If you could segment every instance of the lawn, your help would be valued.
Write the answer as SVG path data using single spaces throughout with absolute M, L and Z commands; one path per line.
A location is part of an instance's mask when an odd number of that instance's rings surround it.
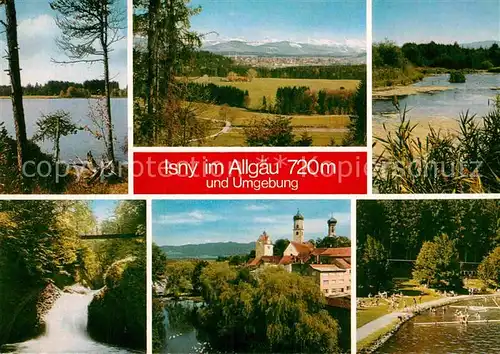
M 336 90 L 342 87 L 348 90 L 355 91 L 360 81 L 358 80 L 333 80 L 311 79 L 295 79 L 261 78 L 256 78 L 249 82 L 229 82 L 221 81 L 226 78 L 216 77 L 202 77 L 195 80 L 195 82 L 202 83 L 211 83 L 223 86 L 231 86 L 236 87 L 242 90 L 248 90 L 250 99 L 250 109 L 259 109 L 262 105 L 262 100 L 265 95 L 268 104 L 274 101 L 278 87 L 306 86 L 313 90 L 318 90 L 325 89 Z
M 196 103 L 197 107 L 197 116 L 204 118 L 208 118 L 220 120 L 227 120 L 231 122 L 233 126 L 239 127 L 251 125 L 253 121 L 261 119 L 276 117 L 276 114 L 264 113 L 255 111 L 251 111 L 241 108 L 200 103 Z M 350 121 L 349 115 L 292 115 L 292 126 L 297 127 L 326 128 L 339 129 L 346 128 Z
M 224 121 L 230 121 L 232 125 L 231 132 L 224 134 L 220 134 L 218 137 L 206 140 L 201 143 L 202 146 L 245 146 L 245 141 L 243 128 L 251 126 L 253 122 L 262 119 L 271 118 L 277 116 L 273 114 L 251 111 L 241 108 L 200 103 L 196 103 L 197 107 L 196 110 L 199 117 Z M 291 124 L 294 129 L 294 134 L 300 136 L 303 132 L 307 132 L 313 139 L 313 146 L 328 146 L 333 138 L 337 146 L 341 144 L 346 133 L 350 119 L 348 115 L 296 115 L 291 116 Z M 214 122 L 213 126 L 208 135 L 214 134 L 221 130 L 224 125 L 224 122 Z
M 415 282 L 411 280 L 396 283 L 394 293 L 402 293 L 408 307 L 413 304 L 413 298 L 417 298 L 418 303 L 420 303 L 419 296 L 422 291 L 425 295 L 422 296 L 422 303 L 438 299 L 441 297 L 436 294 L 434 290 L 425 288 L 420 286 Z M 358 309 L 356 314 L 357 322 L 356 324 L 358 328 L 388 313 L 393 312 L 389 308 L 389 303 L 381 298 L 379 306 L 374 306 Z M 369 298 L 357 298 L 365 301 Z M 402 307 L 401 307 L 395 311 L 402 310 Z
M 207 146 L 218 147 L 223 146 L 227 147 L 238 146 L 246 146 L 245 141 L 245 137 L 242 129 L 234 128 L 229 132 L 225 134 L 221 134 L 214 139 L 208 139 L 203 142 L 200 146 Z M 341 132 L 310 132 L 308 133 L 313 139 L 313 146 L 329 146 L 332 137 L 337 145 L 341 145 L 345 133 Z M 303 131 L 294 131 L 294 133 L 298 138 Z

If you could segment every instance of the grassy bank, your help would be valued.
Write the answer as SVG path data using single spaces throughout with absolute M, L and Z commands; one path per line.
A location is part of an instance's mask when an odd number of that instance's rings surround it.
M 387 67 L 381 68 L 374 68 L 373 73 L 373 87 L 390 87 L 402 85 L 404 86 L 412 84 L 423 79 L 426 75 L 420 70 L 416 69 L 412 67 L 408 67 L 403 69 L 399 68 Z
M 382 339 L 384 337 L 396 327 L 399 321 L 395 319 L 392 323 L 376 331 L 368 336 L 362 340 L 356 343 L 356 347 L 357 353 L 370 353 L 375 343 Z
M 67 99 L 86 98 L 90 98 L 97 99 L 105 97 L 106 96 L 98 95 L 93 95 L 89 97 L 68 97 L 62 96 L 56 95 L 58 96 L 42 95 L 25 95 L 24 94 L 23 99 Z M 11 96 L 0 96 L 0 99 L 11 99 Z M 111 98 L 128 98 L 125 96 L 111 96 Z
M 404 301 L 408 307 L 413 304 L 413 299 L 416 298 L 418 304 L 438 299 L 441 297 L 433 290 L 422 287 L 412 280 L 404 281 L 398 284 L 392 292 L 397 294 L 402 293 Z M 374 306 L 362 308 L 358 308 L 356 314 L 356 324 L 357 328 L 361 327 L 366 324 L 376 319 L 394 311 L 395 310 L 390 309 L 388 301 L 380 298 L 380 303 L 378 306 Z M 363 301 L 367 301 L 368 300 L 373 301 L 373 299 L 365 298 L 357 298 Z M 395 311 L 402 310 L 402 308 L 399 308 Z M 423 294 L 420 300 L 420 294 Z

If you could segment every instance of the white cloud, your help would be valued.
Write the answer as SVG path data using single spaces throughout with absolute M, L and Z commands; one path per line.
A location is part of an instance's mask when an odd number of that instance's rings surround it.
M 86 64 L 64 65 L 52 63 L 51 59 L 65 60 L 65 56 L 58 48 L 55 41 L 60 35 L 60 31 L 55 22 L 55 18 L 45 14 L 36 17 L 23 20 L 19 22 L 18 30 L 19 48 L 22 71 L 21 76 L 23 85 L 39 83 L 44 83 L 50 80 L 58 80 L 82 82 L 91 79 L 102 78 L 102 64 L 98 63 L 91 65 Z M 118 81 L 123 89 L 127 84 L 127 40 L 125 39 L 113 45 L 113 51 L 110 55 L 110 69 L 113 80 Z M 0 58 L 0 85 L 10 85 L 10 79 L 4 71 L 8 68 L 7 60 Z M 5 38 L 2 34 L 0 41 L 0 51 L 3 52 L 6 47 Z
M 194 224 L 201 224 L 207 222 L 213 222 L 218 221 L 224 218 L 208 211 L 194 210 L 193 211 L 177 213 L 167 214 L 159 216 L 154 222 L 155 224 L 164 225 Z
M 276 217 L 254 217 L 253 220 L 254 223 L 278 223 L 282 221 Z
M 272 208 L 268 205 L 256 204 L 251 204 L 246 206 L 245 205 L 245 210 L 250 211 L 263 211 L 271 209 Z

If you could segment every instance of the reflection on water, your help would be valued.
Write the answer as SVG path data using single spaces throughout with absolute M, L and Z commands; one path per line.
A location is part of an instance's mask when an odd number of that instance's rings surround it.
M 46 333 L 39 337 L 25 342 L 2 346 L 1 352 L 26 353 L 115 353 L 122 354 L 133 353 L 135 352 L 94 341 L 87 333 L 87 314 L 88 307 L 96 291 L 90 291 L 87 289 L 79 287 L 72 288 L 80 293 L 62 293 L 46 316 Z
M 192 317 L 194 308 L 202 305 L 202 302 L 196 302 L 188 300 L 182 301 L 167 301 L 164 307 L 166 335 L 166 345 L 164 353 L 213 353 L 208 343 L 199 339 L 199 333 L 193 325 L 193 321 Z
M 89 118 L 90 106 L 96 104 L 96 99 L 35 99 L 23 98 L 26 124 L 28 138 L 32 137 L 36 130 L 36 121 L 40 118 L 42 114 L 48 114 L 60 110 L 64 110 L 69 112 L 74 123 L 79 126 L 93 126 Z M 104 152 L 104 142 L 96 139 L 88 131 L 79 131 L 76 135 L 72 135 L 65 137 L 61 137 L 61 160 L 74 159 L 77 154 L 82 160 L 90 149 L 93 153 L 94 157 L 100 157 Z M 114 134 L 116 139 L 115 150 L 116 158 L 121 161 L 126 161 L 127 157 L 120 147 L 125 141 L 127 134 L 127 98 L 114 98 L 112 101 L 112 116 L 114 128 Z M 0 122 L 5 122 L 5 126 L 8 132 L 13 136 L 15 133 L 12 111 L 11 101 L 8 99 L 0 99 Z M 53 153 L 53 143 L 49 141 L 45 141 L 40 143 L 42 150 L 49 153 Z
M 399 99 L 400 107 L 411 109 L 409 114 L 411 119 L 426 118 L 450 118 L 457 119 L 459 114 L 468 110 L 480 116 L 485 115 L 492 107 L 492 100 L 499 91 L 492 90 L 492 88 L 500 87 L 500 74 L 470 74 L 466 75 L 466 83 L 460 84 L 448 83 L 449 74 L 426 77 L 420 82 L 414 84 L 414 86 L 442 86 L 453 87 L 449 90 L 430 94 L 422 94 L 410 95 Z M 377 100 L 373 102 L 373 112 L 374 120 L 380 121 L 384 121 L 388 118 L 382 115 L 383 113 L 390 114 L 396 112 L 390 100 L 386 101 Z M 391 114 L 391 119 L 394 120 L 394 116 Z M 488 100 L 490 100 L 490 106 L 488 106 Z
M 500 320 L 500 308 L 496 303 L 500 304 L 500 298 L 496 297 L 496 302 L 491 298 L 482 298 L 458 303 L 442 308 L 438 308 L 434 314 L 429 311 L 417 316 L 402 326 L 398 332 L 384 344 L 384 346 L 377 353 L 462 353 L 466 354 L 475 353 L 479 354 L 500 352 L 500 323 L 477 323 L 471 322 L 467 325 L 461 325 L 457 323 L 443 324 L 441 322 L 456 322 L 455 311 L 466 311 L 470 314 L 469 321 L 488 320 Z M 419 323 L 435 323 L 439 323 L 422 325 Z M 463 306 L 468 306 L 467 311 Z

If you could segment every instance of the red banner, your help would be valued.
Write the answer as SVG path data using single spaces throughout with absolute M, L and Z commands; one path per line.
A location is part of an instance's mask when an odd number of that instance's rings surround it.
M 134 194 L 367 194 L 367 152 L 236 152 L 134 152 Z

